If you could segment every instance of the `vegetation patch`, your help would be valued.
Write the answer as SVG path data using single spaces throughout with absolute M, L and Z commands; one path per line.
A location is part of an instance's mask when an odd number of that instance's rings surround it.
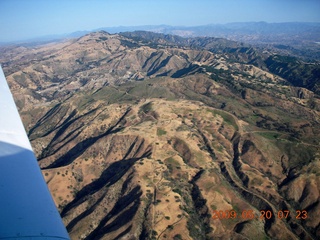
M 170 158 L 165 159 L 165 162 L 167 166 L 169 171 L 172 172 L 174 168 L 176 168 L 180 166 L 180 163 L 172 157 L 168 157 Z
M 167 132 L 163 129 L 161 128 L 157 128 L 157 136 L 161 136 L 166 135 Z
M 221 116 L 226 124 L 233 126 L 236 131 L 240 130 L 239 129 L 239 128 L 233 116 L 230 114 L 226 112 L 218 110 L 207 110 L 211 112 L 212 112 L 214 116 L 219 115 Z
M 270 140 L 274 140 L 279 138 L 280 134 L 275 132 L 258 132 L 259 135 Z

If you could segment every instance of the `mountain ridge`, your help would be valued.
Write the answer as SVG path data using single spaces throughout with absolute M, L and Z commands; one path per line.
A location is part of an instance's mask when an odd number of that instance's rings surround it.
M 319 59 L 319 46 L 318 42 L 320 42 L 319 29 L 319 23 L 297 22 L 271 23 L 263 22 L 235 22 L 237 23 L 217 24 L 211 24 L 199 26 L 175 26 L 163 25 L 131 26 L 108 27 L 104 27 L 88 31 L 79 31 L 72 33 L 33 39 L 26 41 L 26 44 L 34 42 L 49 41 L 57 41 L 60 39 L 79 37 L 92 32 L 104 30 L 113 34 L 117 33 L 137 31 L 137 30 L 148 31 L 181 36 L 186 37 L 216 37 L 225 38 L 236 41 L 263 47 L 279 52 L 283 54 L 293 55 L 311 60 Z M 19 42 L 15 44 L 22 44 L 23 40 Z

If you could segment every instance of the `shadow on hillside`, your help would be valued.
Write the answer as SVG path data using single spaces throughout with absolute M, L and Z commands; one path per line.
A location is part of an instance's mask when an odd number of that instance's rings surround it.
M 100 222 L 96 229 L 89 234 L 86 239 L 100 239 L 104 235 L 110 232 L 115 231 L 122 227 L 126 224 L 130 222 L 136 213 L 140 205 L 140 198 L 142 194 L 140 186 L 137 186 L 131 190 L 128 194 L 119 199 L 112 209 Z M 115 217 L 110 223 L 108 222 L 114 217 Z
M 86 150 L 88 148 L 91 146 L 100 139 L 108 135 L 119 132 L 124 128 L 122 127 L 117 127 L 122 120 L 125 119 L 126 115 L 130 112 L 131 108 L 128 108 L 124 114 L 120 117 L 118 121 L 105 132 L 104 133 L 94 137 L 90 137 L 80 142 L 65 154 L 47 167 L 43 168 L 44 169 L 56 168 L 66 166 L 70 164 L 77 158 L 83 154 Z
M 66 154 L 59 158 L 54 162 L 47 167 L 43 168 L 44 169 L 56 168 L 66 166 L 70 164 L 77 158 L 82 155 L 85 151 L 100 139 L 108 135 L 119 132 L 124 128 L 120 127 L 115 129 L 111 128 L 109 129 L 104 133 L 97 136 L 88 138 L 79 143 L 66 153 Z
M 146 151 L 141 157 L 135 158 L 131 158 L 127 160 L 125 159 L 112 163 L 108 168 L 104 170 L 99 179 L 98 179 L 87 185 L 78 192 L 74 200 L 68 204 L 66 206 L 61 213 L 61 216 L 65 216 L 71 209 L 76 207 L 82 203 L 87 200 L 87 195 L 92 195 L 104 187 L 108 187 L 112 185 L 122 178 L 129 169 L 133 166 L 135 162 L 143 158 L 149 157 L 152 151 Z

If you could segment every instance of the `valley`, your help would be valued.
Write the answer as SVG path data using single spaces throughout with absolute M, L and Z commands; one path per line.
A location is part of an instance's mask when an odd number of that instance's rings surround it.
M 4 70 L 43 174 L 69 233 L 72 239 L 317 239 L 320 235 L 320 149 L 319 144 L 320 128 L 319 63 L 308 63 L 295 57 L 290 58 L 232 41 L 218 38 L 189 38 L 146 32 L 133 32 L 114 34 L 100 31 L 74 39 L 30 47 L 0 47 L 0 62 Z M 238 213 L 236 218 L 227 215 L 216 217 L 216 211 L 232 211 Z M 260 216 L 262 211 L 268 211 L 273 215 L 268 219 Z M 297 211 L 307 211 L 307 217 L 297 217 Z M 278 214 L 289 210 L 287 217 L 279 218 Z

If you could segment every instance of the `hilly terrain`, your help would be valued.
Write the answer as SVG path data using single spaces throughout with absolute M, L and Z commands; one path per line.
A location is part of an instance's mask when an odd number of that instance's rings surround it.
M 0 48 L 1 55 L 0 60 L 45 178 L 69 233 L 72 239 L 312 239 L 320 238 L 320 131 L 319 64 L 315 62 L 306 62 L 296 57 L 285 56 L 226 39 L 207 37 L 188 38 L 147 32 L 131 32 L 115 34 L 100 31 L 74 39 L 36 46 L 9 46 Z
M 314 22 L 286 22 L 270 23 L 261 21 L 259 22 L 236 22 L 224 24 L 214 24 L 195 26 L 181 26 L 159 25 L 126 26 L 110 27 L 106 27 L 90 30 L 92 31 L 79 31 L 67 34 L 57 35 L 50 35 L 26 40 L 18 42 L 0 42 L 0 46 L 3 46 L 12 44 L 28 46 L 33 46 L 37 44 L 48 42 L 52 42 L 63 39 L 80 37 L 91 32 L 104 31 L 114 34 L 126 32 L 141 31 L 146 31 L 174 35 L 191 38 L 192 37 L 209 37 L 222 38 L 257 46 L 262 49 L 267 49 L 273 52 L 279 53 L 283 55 L 299 57 L 309 61 L 319 61 L 320 57 L 320 23 Z
M 308 59 L 319 60 L 320 54 L 320 47 L 319 43 L 320 37 L 320 24 L 316 22 L 293 22 L 269 23 L 261 21 L 262 22 L 238 22 L 223 24 L 214 24 L 199 26 L 187 27 L 159 26 L 149 30 L 169 34 L 174 34 L 186 37 L 218 37 L 251 44 L 265 48 L 275 52 L 280 52 L 286 55 L 294 55 Z

